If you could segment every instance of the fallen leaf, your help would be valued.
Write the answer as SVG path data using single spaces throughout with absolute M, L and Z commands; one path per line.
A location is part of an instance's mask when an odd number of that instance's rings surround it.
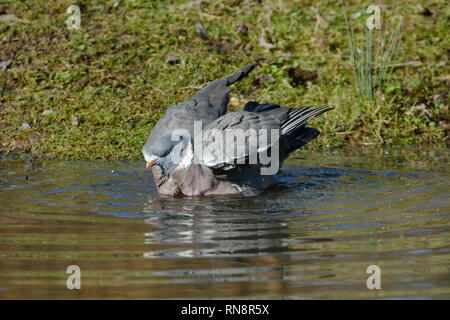
M 197 30 L 200 35 L 202 39 L 207 40 L 208 40 L 208 34 L 206 30 L 200 22 L 199 21 L 196 25 Z
M 0 62 L 0 71 L 4 72 L 11 66 L 12 62 L 12 60 L 6 60 L 8 61 L 4 61 Z
M 44 110 L 42 113 L 43 116 L 46 116 L 54 113 L 54 111 L 50 110 L 46 109 L 48 110 Z
M 302 85 L 306 83 L 308 81 L 312 81 L 318 78 L 318 74 L 316 71 L 304 70 L 297 68 L 292 67 L 287 70 L 288 75 L 291 79 L 291 84 L 293 87 L 297 87 L 298 85 Z
M 72 121 L 71 125 L 73 126 L 71 127 L 75 127 L 78 126 L 79 122 L 77 117 L 74 115 L 71 116 Z
M 166 62 L 170 64 L 176 64 L 180 62 L 180 58 L 179 58 L 175 55 L 171 53 L 168 53 L 165 59 Z
M 17 16 L 16 16 L 13 14 L 2 14 L 4 15 L 0 15 L 0 22 L 5 22 L 5 23 L 13 21 L 18 20 Z
M 258 42 L 261 47 L 271 50 L 277 47 L 271 43 L 267 42 L 265 38 L 265 30 L 262 26 L 261 28 L 261 34 L 259 38 L 258 37 Z
M 24 122 L 21 126 L 21 129 L 26 130 L 31 129 L 31 127 L 28 123 Z
M 419 4 L 417 7 L 416 7 L 419 13 L 420 14 L 424 16 L 429 16 L 434 17 L 436 16 L 436 12 L 434 10 L 430 10 L 430 9 Z

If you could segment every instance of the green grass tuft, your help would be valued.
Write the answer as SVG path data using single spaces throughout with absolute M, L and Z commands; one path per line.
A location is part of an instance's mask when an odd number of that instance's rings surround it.
M 358 42 L 350 22 L 344 6 L 343 9 L 351 57 L 352 65 L 361 98 L 365 100 L 374 101 L 379 95 L 385 86 L 387 86 L 392 75 L 397 58 L 403 30 L 403 17 L 400 17 L 398 24 L 394 30 L 392 30 L 390 34 L 386 23 L 384 28 L 382 27 L 378 30 L 365 27 L 365 47 Z M 376 33 L 375 45 L 373 39 L 373 33 Z

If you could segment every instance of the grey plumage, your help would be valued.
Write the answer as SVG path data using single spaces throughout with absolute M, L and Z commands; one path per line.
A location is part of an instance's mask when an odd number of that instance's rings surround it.
M 309 119 L 331 109 L 327 106 L 315 108 L 308 106 L 299 108 L 281 107 L 277 104 L 248 102 L 241 111 L 226 114 L 230 85 L 244 78 L 257 64 L 251 64 L 222 79 L 213 81 L 191 98 L 174 106 L 169 107 L 166 113 L 155 126 L 142 150 L 149 167 L 153 165 L 153 177 L 160 193 L 171 194 L 199 195 L 233 193 L 264 189 L 274 182 L 273 176 L 262 175 L 258 169 L 269 166 L 262 159 L 264 154 L 273 156 L 276 150 L 280 166 L 290 153 L 315 138 L 319 133 L 316 129 L 305 127 Z M 202 131 L 194 137 L 194 121 L 201 121 Z M 184 129 L 187 135 L 170 136 L 179 129 Z M 198 154 L 197 146 L 201 147 Z
M 309 119 L 331 109 L 327 106 L 311 109 L 312 106 L 306 106 L 298 109 L 287 107 L 283 108 L 277 105 L 264 104 L 255 107 L 256 112 L 246 111 L 242 111 L 230 113 L 223 116 L 210 123 L 202 132 L 203 158 L 202 164 L 215 169 L 227 166 L 228 169 L 237 167 L 237 161 L 251 157 L 252 143 L 251 135 L 245 133 L 252 130 L 257 136 L 257 146 L 253 146 L 253 150 L 258 153 L 265 152 L 271 148 L 276 143 L 280 143 L 281 147 L 280 154 L 280 159 L 283 160 L 287 157 L 289 153 L 302 146 L 317 136 L 319 132 L 312 128 L 305 129 L 306 124 Z M 235 148 L 227 148 L 224 152 L 213 139 L 212 130 L 224 131 L 225 130 L 243 130 L 245 139 L 242 143 L 237 143 Z M 270 130 L 278 130 L 279 139 L 271 140 Z M 223 135 L 223 145 L 229 145 L 226 140 L 227 136 Z M 261 139 L 262 135 L 268 135 L 265 138 Z
M 156 140 L 163 136 L 171 133 L 175 129 L 187 129 L 193 137 L 194 133 L 194 121 L 202 121 L 202 126 L 205 126 L 216 119 L 222 116 L 226 113 L 228 101 L 228 95 L 231 90 L 230 85 L 240 80 L 253 70 L 256 64 L 251 64 L 237 71 L 223 79 L 214 80 L 191 98 L 178 104 L 169 107 L 164 115 L 155 126 L 141 151 L 145 154 L 152 154 L 152 147 Z

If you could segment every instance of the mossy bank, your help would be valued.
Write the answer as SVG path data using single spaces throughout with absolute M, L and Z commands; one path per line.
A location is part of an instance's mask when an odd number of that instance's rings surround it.
M 15 152 L 41 158 L 104 159 L 139 159 L 141 149 L 150 131 L 167 107 L 189 97 L 208 82 L 255 61 L 259 64 L 249 77 L 234 87 L 230 101 L 231 110 L 239 110 L 248 100 L 267 101 L 287 106 L 316 105 L 331 105 L 336 108 L 311 122 L 323 133 L 307 148 L 350 144 L 373 145 L 445 145 L 448 140 L 449 122 L 448 89 L 450 81 L 448 64 L 449 48 L 449 8 L 446 1 L 384 1 L 381 7 L 383 20 L 389 21 L 400 15 L 404 16 L 405 26 L 397 63 L 391 80 L 375 102 L 362 101 L 359 97 L 349 57 L 350 53 L 341 1 L 141 1 L 133 0 L 111 1 L 12 1 L 0 4 L 0 152 L 5 153 Z M 353 25 L 364 26 L 365 10 L 370 3 L 363 1 L 345 1 L 346 9 Z M 68 30 L 66 22 L 69 16 L 65 11 L 72 4 L 81 8 L 81 30 Z M 306 79 L 296 78 L 296 71 L 308 71 L 299 74 Z

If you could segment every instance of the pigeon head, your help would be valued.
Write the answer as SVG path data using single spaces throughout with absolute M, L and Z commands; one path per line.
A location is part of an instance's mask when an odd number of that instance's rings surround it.
M 157 139 L 153 145 L 151 150 L 151 154 L 144 154 L 147 161 L 147 168 L 152 167 L 156 183 L 158 187 L 170 180 L 172 173 L 179 168 L 179 171 L 186 168 L 191 164 L 192 146 L 190 136 L 185 134 L 181 134 L 175 131 L 175 132 L 163 136 Z

